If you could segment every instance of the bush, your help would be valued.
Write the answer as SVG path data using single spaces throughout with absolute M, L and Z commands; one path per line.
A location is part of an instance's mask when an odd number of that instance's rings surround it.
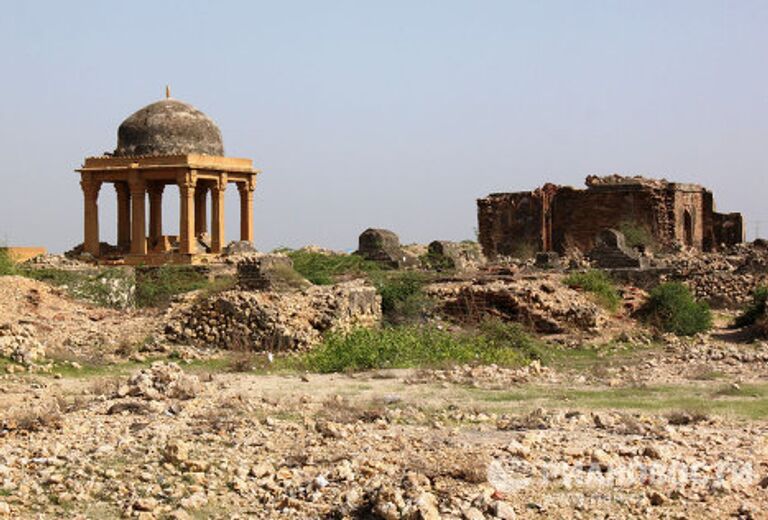
M 750 326 L 756 323 L 760 317 L 765 314 L 766 306 L 766 302 L 768 299 L 768 287 L 762 286 L 756 288 L 752 295 L 752 300 L 735 320 L 733 326 L 736 327 L 741 327 Z
M 564 279 L 564 283 L 568 286 L 575 289 L 580 289 L 591 293 L 599 304 L 612 312 L 617 311 L 621 300 L 619 293 L 611 279 L 603 271 L 591 270 L 583 273 L 572 273 Z
M 454 260 L 449 257 L 441 255 L 431 252 L 427 252 L 419 257 L 422 267 L 425 269 L 437 271 L 450 271 L 456 268 Z
M 0 276 L 4 276 L 16 274 L 16 266 L 15 262 L 11 257 L 7 249 L 0 247 Z
M 210 283 L 207 276 L 191 266 L 162 266 L 155 268 L 141 268 L 136 270 L 136 306 L 141 307 L 154 307 L 167 305 L 173 296 L 195 290 L 206 288 Z
M 712 324 L 712 317 L 711 312 L 707 304 L 703 302 L 697 302 L 688 288 L 680 282 L 661 284 L 652 290 L 648 301 L 643 307 L 640 312 L 641 317 L 649 324 L 665 332 L 669 332 L 679 335 L 688 336 L 709 330 Z
M 431 306 L 431 301 L 424 292 L 424 286 L 432 280 L 432 274 L 415 271 L 405 271 L 401 272 L 382 272 L 371 276 L 374 285 L 382 299 L 382 313 L 387 323 L 404 323 L 416 321 L 424 316 L 429 310 Z
M 356 275 L 361 276 L 367 273 L 378 271 L 382 268 L 374 262 L 368 261 L 357 255 L 337 254 L 326 254 L 311 252 L 303 250 L 284 251 L 293 261 L 294 270 L 316 285 L 329 285 L 334 283 L 338 277 L 346 275 Z
M 439 366 L 468 363 L 493 364 L 504 366 L 520 366 L 535 358 L 531 354 L 538 349 L 538 342 L 529 336 L 518 327 L 499 324 L 490 329 L 459 333 L 455 334 L 434 328 L 424 328 L 416 326 L 388 327 L 380 329 L 357 329 L 347 333 L 331 333 L 320 346 L 303 357 L 300 363 L 306 369 L 325 373 L 338 371 Z

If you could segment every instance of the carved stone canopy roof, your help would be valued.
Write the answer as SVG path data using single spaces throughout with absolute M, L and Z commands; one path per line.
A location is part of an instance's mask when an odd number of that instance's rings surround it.
M 224 153 L 221 133 L 217 125 L 206 115 L 191 105 L 171 98 L 167 98 L 142 108 L 127 118 L 118 129 L 118 141 L 114 156 L 120 157 L 139 156 L 161 156 L 191 154 L 203 154 L 223 157 Z

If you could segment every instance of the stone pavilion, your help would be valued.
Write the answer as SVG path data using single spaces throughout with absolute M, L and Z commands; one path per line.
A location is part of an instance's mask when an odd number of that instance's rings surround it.
M 166 98 L 142 108 L 126 119 L 118 128 L 117 147 L 113 153 L 86 159 L 79 170 L 84 200 L 84 234 L 83 251 L 104 262 L 155 265 L 169 263 L 189 264 L 210 261 L 222 253 L 225 242 L 224 217 L 224 197 L 228 184 L 236 184 L 240 198 L 240 240 L 253 242 L 253 196 L 259 171 L 253 168 L 251 159 L 225 157 L 221 132 L 211 119 L 191 105 L 172 98 L 166 91 Z M 113 184 L 117 200 L 117 247 L 110 247 L 100 242 L 98 200 L 103 184 Z M 162 218 L 163 197 L 169 195 L 168 185 L 178 187 L 180 218 L 178 236 L 164 234 Z M 210 227 L 207 201 L 210 196 Z

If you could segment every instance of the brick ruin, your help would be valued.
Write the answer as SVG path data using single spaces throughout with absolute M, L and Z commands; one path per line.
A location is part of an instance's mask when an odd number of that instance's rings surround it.
M 597 236 L 606 229 L 625 229 L 629 226 L 648 234 L 657 247 L 664 249 L 682 245 L 705 251 L 711 251 L 744 241 L 743 219 L 740 213 L 716 213 L 712 192 L 696 184 L 675 183 L 661 180 L 613 175 L 605 177 L 587 176 L 585 189 L 547 184 L 533 191 L 510 193 L 496 193 L 478 200 L 479 240 L 485 255 L 490 258 L 501 256 L 532 256 L 539 251 L 556 251 L 564 253 L 575 248 L 585 253 L 595 248 Z

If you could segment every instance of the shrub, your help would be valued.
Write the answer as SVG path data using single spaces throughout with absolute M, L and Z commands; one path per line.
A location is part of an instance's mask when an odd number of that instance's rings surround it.
M 631 221 L 624 221 L 619 226 L 619 230 L 624 236 L 626 245 L 631 248 L 641 247 L 648 248 L 653 248 L 655 241 L 651 232 L 647 226 Z
M 293 261 L 294 270 L 316 285 L 328 285 L 334 283 L 339 276 L 352 275 L 362 276 L 366 273 L 375 272 L 381 269 L 379 265 L 374 262 L 368 261 L 357 255 L 316 253 L 302 250 L 284 251 Z
M 207 276 L 191 266 L 163 266 L 155 268 L 142 268 L 136 270 L 136 305 L 140 307 L 150 307 L 167 305 L 173 296 L 207 287 L 209 283 Z
M 0 247 L 0 276 L 4 276 L 16 274 L 16 265 L 14 261 L 6 248 Z
M 456 268 L 455 263 L 451 258 L 446 256 L 437 254 L 433 252 L 427 252 L 419 257 L 419 259 L 423 268 L 436 271 L 450 271 Z
M 768 287 L 764 286 L 757 287 L 752 295 L 752 300 L 735 320 L 734 323 L 734 327 L 739 327 L 750 326 L 756 323 L 760 317 L 765 314 L 766 306 L 766 302 L 768 299 Z
M 415 271 L 406 271 L 402 272 L 382 272 L 371 276 L 373 283 L 382 298 L 382 312 L 386 321 L 390 323 L 403 323 L 416 321 L 424 316 L 431 306 L 431 302 L 423 290 L 426 284 L 432 280 L 432 274 Z
M 591 270 L 583 273 L 572 273 L 564 279 L 564 283 L 569 287 L 583 290 L 591 293 L 600 305 L 613 312 L 618 310 L 621 298 L 615 286 L 610 278 L 603 271 Z
M 357 329 L 347 333 L 330 333 L 319 347 L 305 355 L 301 361 L 304 368 L 325 373 L 352 370 L 438 366 L 467 363 L 494 364 L 505 366 L 521 366 L 532 359 L 531 353 L 537 342 L 515 326 L 503 333 L 500 325 L 495 325 L 493 330 L 468 331 L 456 334 L 434 328 L 424 328 L 416 326 L 387 327 L 380 329 Z
M 712 324 L 712 317 L 711 312 L 707 304 L 703 302 L 697 302 L 688 288 L 680 282 L 661 284 L 651 291 L 649 299 L 640 312 L 641 317 L 649 324 L 665 332 L 669 332 L 679 335 L 688 336 L 709 330 Z

